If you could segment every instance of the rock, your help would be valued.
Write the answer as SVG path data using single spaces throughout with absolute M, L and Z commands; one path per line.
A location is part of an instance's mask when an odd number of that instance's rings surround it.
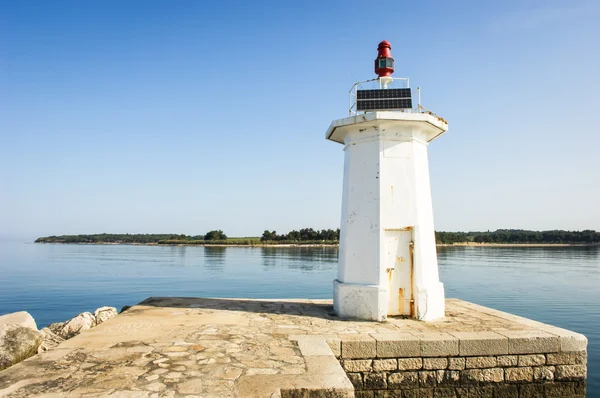
M 120 313 L 122 313 L 126 311 L 132 307 L 130 306 L 126 305 L 122 307 L 120 311 Z
M 47 328 L 55 334 L 58 335 L 66 323 L 67 322 L 57 322 L 49 325 Z
M 106 307 L 101 307 L 97 309 L 94 313 L 94 316 L 96 320 L 96 326 L 115 316 L 118 315 L 117 310 L 115 307 L 108 307 L 104 306 Z
M 34 319 L 28 312 L 24 311 L 12 313 L 0 316 L 0 325 L 13 324 L 29 328 L 33 330 L 38 330 L 36 323 Z
M 86 330 L 90 329 L 96 325 L 96 320 L 94 316 L 89 312 L 85 312 L 78 315 L 70 320 L 65 322 L 63 326 L 58 333 L 54 332 L 64 339 L 69 339 L 77 335 Z M 51 327 L 48 328 L 52 331 Z
M 29 327 L 12 324 L 0 324 L 0 371 L 34 355 L 42 342 L 43 338 L 42 333 Z
M 50 330 L 52 329 L 47 328 L 43 328 L 40 332 L 41 332 L 43 336 L 43 340 L 37 351 L 38 353 L 49 350 L 54 348 L 66 339 L 64 339 Z

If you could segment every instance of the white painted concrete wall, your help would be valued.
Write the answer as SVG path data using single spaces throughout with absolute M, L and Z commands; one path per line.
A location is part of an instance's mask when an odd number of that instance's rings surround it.
M 383 321 L 388 313 L 397 315 L 397 309 L 390 308 L 398 291 L 390 292 L 390 286 L 399 287 L 407 284 L 390 283 L 390 277 L 385 268 L 395 267 L 389 261 L 390 256 L 386 247 L 386 239 L 392 230 L 411 229 L 414 243 L 412 284 L 415 318 L 426 320 L 437 319 L 444 315 L 444 290 L 439 278 L 435 241 L 427 151 L 427 143 L 447 130 L 447 124 L 432 115 L 395 112 L 375 112 L 334 121 L 327 133 L 327 138 L 344 144 L 345 156 L 339 265 L 337 280 L 334 284 L 334 308 L 340 316 Z

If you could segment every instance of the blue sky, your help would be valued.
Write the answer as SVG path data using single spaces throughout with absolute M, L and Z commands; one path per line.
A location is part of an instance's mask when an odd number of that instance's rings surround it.
M 595 1 L 393 2 L 378 9 L 375 2 L 331 1 L 217 1 L 26 1 L 0 1 L 0 236 L 32 239 L 41 235 L 112 232 L 201 234 L 212 229 L 222 229 L 230 236 L 259 236 L 265 228 L 282 232 L 305 227 L 332 228 L 339 227 L 343 160 L 342 146 L 323 139 L 331 120 L 347 116 L 348 92 L 354 81 L 370 79 L 378 41 L 390 40 L 396 63 L 396 77 L 410 77 L 412 87 L 421 86 L 423 104 L 448 120 L 450 131 L 429 146 L 430 168 L 436 230 L 482 230 L 502 228 L 547 229 L 600 229 L 598 160 L 600 144 L 597 116 L 600 105 L 600 3 Z

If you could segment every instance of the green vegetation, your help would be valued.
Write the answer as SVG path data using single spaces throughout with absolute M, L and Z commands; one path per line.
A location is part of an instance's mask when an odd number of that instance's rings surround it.
M 595 244 L 600 243 L 600 233 L 593 230 L 575 231 L 567 231 L 559 230 L 543 231 L 511 230 L 503 229 L 490 232 L 436 232 L 436 242 L 443 244 L 466 243 L 472 242 L 477 243 L 521 244 Z
M 321 243 L 325 242 L 334 243 L 339 243 L 340 229 L 334 230 L 330 229 L 326 230 L 316 231 L 311 228 L 305 228 L 298 231 L 294 230 L 291 231 L 286 234 L 279 235 L 274 231 L 265 230 L 260 239 L 263 242 L 286 242 L 290 243 L 307 242 L 314 242 Z
M 158 243 L 162 241 L 184 241 L 187 243 L 204 243 L 204 236 L 189 236 L 182 234 L 105 234 L 79 235 L 72 235 L 52 236 L 39 238 L 34 242 L 39 243 L 114 243 L 143 244 Z
M 191 245 L 257 245 L 298 244 L 302 245 L 319 244 L 335 244 L 339 242 L 340 230 L 322 230 L 318 231 L 311 228 L 306 228 L 279 235 L 274 231 L 265 230 L 260 238 L 256 237 L 246 237 L 228 238 L 222 230 L 213 230 L 203 235 L 167 234 L 111 234 L 69 235 L 42 237 L 37 239 L 35 243 L 67 243 L 108 244 L 141 244 L 174 245 L 180 244 Z M 573 231 L 554 230 L 550 231 L 498 230 L 491 232 L 436 232 L 436 241 L 440 244 L 471 243 L 526 244 L 600 244 L 600 233 L 593 230 Z
M 227 236 L 224 234 L 222 230 L 213 230 L 204 235 L 204 240 L 207 241 L 214 241 L 227 240 Z
M 67 235 L 43 237 L 36 239 L 35 243 L 84 243 L 93 244 L 97 243 L 124 244 L 173 244 L 202 245 L 206 244 L 249 245 L 260 243 L 260 238 L 256 237 L 228 238 L 221 230 L 211 231 L 204 235 L 191 236 L 183 234 L 103 234 L 81 235 Z

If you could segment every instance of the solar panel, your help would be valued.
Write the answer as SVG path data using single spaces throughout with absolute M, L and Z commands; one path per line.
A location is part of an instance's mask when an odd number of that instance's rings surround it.
M 357 90 L 357 99 L 373 99 L 396 98 L 411 98 L 411 92 L 410 88 L 401 88 L 397 89 L 384 89 L 362 90 Z
M 386 100 L 367 100 L 357 101 L 357 111 L 382 110 L 405 109 L 412 108 L 412 99 L 388 99 Z
M 411 92 L 410 88 L 400 88 L 396 89 L 384 89 L 362 90 L 357 90 L 357 111 L 381 110 L 402 109 L 412 108 Z

